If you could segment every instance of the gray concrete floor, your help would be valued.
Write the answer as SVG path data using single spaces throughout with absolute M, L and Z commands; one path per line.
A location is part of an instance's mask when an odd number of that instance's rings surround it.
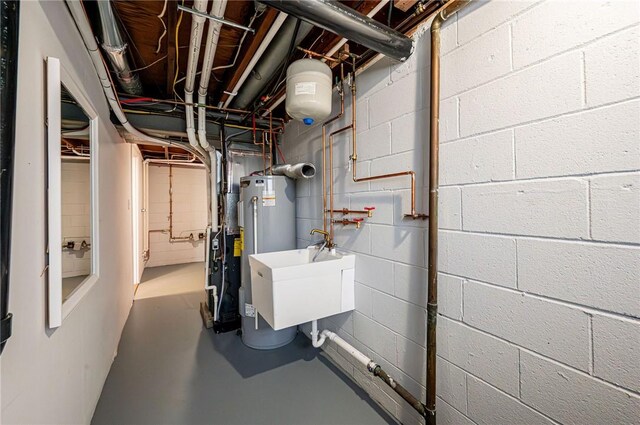
M 164 284 L 156 288 L 159 296 L 136 299 L 123 333 L 117 356 L 110 371 L 92 421 L 92 425 L 111 424 L 243 424 L 315 424 L 367 425 L 396 423 L 357 386 L 313 347 L 305 336 L 300 335 L 289 345 L 273 351 L 259 351 L 245 347 L 235 332 L 217 335 L 203 327 L 199 313 L 199 303 L 205 297 L 199 282 L 177 284 L 156 268 L 144 271 L 155 276 L 139 286 L 163 278 Z M 175 276 L 196 276 L 196 273 L 183 273 L 185 267 L 167 266 L 166 271 L 173 271 Z M 175 289 L 173 293 L 166 288 L 159 288 L 171 284 Z

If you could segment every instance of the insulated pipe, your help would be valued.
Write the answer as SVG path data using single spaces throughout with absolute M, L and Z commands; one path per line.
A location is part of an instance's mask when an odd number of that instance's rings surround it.
M 141 95 L 143 91 L 138 75 L 132 72 L 127 56 L 127 45 L 124 41 L 117 23 L 111 4 L 111 0 L 101 0 L 97 2 L 101 26 L 102 40 L 102 46 L 107 55 L 122 88 L 126 93 L 134 95 Z
M 191 146 L 206 156 L 205 150 L 199 144 L 196 135 L 193 100 L 193 94 L 203 30 L 206 18 L 198 15 L 192 15 L 192 22 L 189 49 L 185 82 L 185 104 L 186 130 L 188 139 Z M 202 12 L 206 12 L 208 0 L 194 0 L 194 9 Z
M 413 41 L 404 35 L 336 1 L 328 0 L 260 0 L 261 2 L 308 22 L 314 25 L 337 34 L 384 55 L 403 62 L 413 53 L 414 47 Z
M 198 92 L 198 137 L 201 147 L 206 150 L 212 149 L 209 144 L 206 137 L 206 105 L 209 82 L 213 66 L 222 24 L 215 21 L 209 22 L 207 39 Z M 227 0 L 213 0 L 210 13 L 215 16 L 223 17 L 226 9 Z
M 260 60 L 256 65 L 235 98 L 233 104 L 234 108 L 244 109 L 250 108 L 253 101 L 272 80 L 276 75 L 284 61 L 288 59 L 289 47 L 295 36 L 294 45 L 300 43 L 309 33 L 313 27 L 312 25 L 302 21 L 296 35 L 296 27 L 299 20 L 293 17 L 288 17 L 270 44 Z
M 287 17 L 287 13 L 281 12 L 276 19 L 267 33 L 238 81 L 230 92 L 226 92 L 228 96 L 224 103 L 220 106 L 227 108 L 253 70 L 253 69 L 283 24 Z
M 273 175 L 283 175 L 295 179 L 301 178 L 302 179 L 310 179 L 314 177 L 316 170 L 314 164 L 310 163 L 299 163 L 295 164 L 281 164 L 272 166 L 266 169 L 266 172 L 269 172 Z
M 151 136 L 140 131 L 129 122 L 119 103 L 118 97 L 103 59 L 101 55 L 81 0 L 66 0 L 67 5 L 84 42 L 95 68 L 98 77 L 105 93 L 105 96 L 114 114 L 126 131 L 138 139 L 143 143 L 166 147 L 171 146 L 175 146 L 195 155 L 209 168 L 209 158 L 200 151 L 185 143 L 175 142 Z

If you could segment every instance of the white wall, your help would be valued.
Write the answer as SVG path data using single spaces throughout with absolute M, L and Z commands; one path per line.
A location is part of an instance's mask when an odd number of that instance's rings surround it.
M 153 232 L 149 233 L 150 249 L 150 255 L 146 266 L 148 267 L 204 261 L 204 240 L 198 240 L 198 233 L 206 231 L 207 223 L 207 211 L 206 170 L 202 168 L 191 168 L 176 166 L 172 166 L 173 210 L 173 237 L 188 237 L 192 232 L 196 241 L 177 241 L 171 242 L 168 232 L 169 226 L 169 166 L 149 164 L 149 230 L 167 230 L 166 233 Z
M 637 1 L 492 1 L 474 5 L 449 21 L 442 30 L 442 71 L 438 361 L 438 424 L 554 424 L 636 423 L 640 413 L 640 370 L 637 354 L 640 350 L 640 80 Z M 336 138 L 335 178 L 337 208 L 376 205 L 375 215 L 360 229 L 335 227 L 338 246 L 356 252 L 356 312 L 322 321 L 371 357 L 424 401 L 426 265 L 426 223 L 402 220 L 408 208 L 408 180 L 352 183 L 348 166 L 349 136 Z M 418 210 L 424 213 L 428 133 L 429 32 L 425 33 L 408 63 L 397 65 L 384 59 L 358 78 L 358 171 L 364 175 L 418 169 Z M 421 422 L 410 408 L 379 381 L 352 364 L 348 355 L 330 345 L 327 351 L 372 397 L 406 423 Z M 321 226 L 322 203 L 320 177 L 311 182 L 298 182 L 298 235 L 301 247 L 307 244 L 309 228 Z M 312 161 L 320 167 L 320 128 L 291 123 L 286 131 L 286 157 L 291 161 Z M 335 129 L 349 122 L 343 119 L 330 128 Z
M 75 250 L 62 250 L 62 278 L 91 274 L 91 250 L 87 251 L 79 250 L 83 240 L 91 245 L 90 206 L 91 195 L 90 190 L 90 161 L 74 160 L 63 160 L 61 167 L 62 193 L 62 229 L 63 245 L 71 241 L 75 242 Z
M 64 2 L 21 2 L 19 65 L 12 242 L 11 281 L 9 308 L 13 315 L 13 334 L 0 358 L 1 376 L 1 423 L 6 424 L 76 424 L 89 422 L 116 351 L 118 342 L 132 302 L 131 231 L 131 213 L 128 208 L 130 193 L 130 146 L 124 143 L 110 122 L 108 107 L 92 64 Z M 47 329 L 46 312 L 46 273 L 45 269 L 46 223 L 45 163 L 46 155 L 45 110 L 45 61 L 46 56 L 56 56 L 85 93 L 99 114 L 99 185 L 100 279 L 64 320 L 60 328 L 53 330 Z

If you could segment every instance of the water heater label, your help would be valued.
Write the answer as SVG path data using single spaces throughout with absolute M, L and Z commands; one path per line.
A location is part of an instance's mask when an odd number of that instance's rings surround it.
M 242 242 L 240 238 L 235 238 L 234 241 L 234 257 L 239 257 L 241 256 L 242 246 Z
M 251 304 L 246 303 L 245 306 L 245 316 L 248 317 L 254 317 L 256 316 L 256 312 L 255 307 Z
M 316 94 L 316 82 L 300 82 L 302 83 L 297 83 L 296 82 L 294 92 L 295 90 L 295 95 L 301 95 L 305 94 L 314 95 Z
M 271 191 L 265 190 L 262 194 L 263 207 L 272 207 L 276 205 L 276 196 L 275 191 Z
M 255 185 L 259 187 L 264 186 L 264 180 L 256 180 Z

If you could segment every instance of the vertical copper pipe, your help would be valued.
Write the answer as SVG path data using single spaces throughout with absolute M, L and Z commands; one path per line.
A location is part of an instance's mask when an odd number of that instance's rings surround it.
M 431 29 L 431 68 L 430 91 L 430 143 L 429 174 L 429 215 L 428 238 L 428 281 L 427 310 L 427 332 L 426 379 L 426 420 L 428 425 L 436 425 L 436 369 L 437 349 L 436 345 L 438 305 L 437 287 L 438 224 L 439 157 L 439 123 L 440 101 L 440 31 L 442 23 L 453 14 L 471 2 L 471 0 L 452 0 L 445 5 L 440 13 L 436 15 L 432 22 Z
M 339 90 L 340 100 L 340 111 L 337 115 L 325 122 L 322 126 L 322 176 L 323 198 L 323 230 L 327 232 L 327 201 L 326 178 L 326 126 L 342 117 L 344 113 L 344 94 L 343 90 L 344 78 L 344 70 L 342 62 L 340 66 L 341 67 L 340 72 L 341 74 Z M 330 181 L 330 192 L 333 193 L 333 189 L 332 168 L 330 171 L 331 176 Z M 329 227 L 332 227 L 331 223 Z
M 427 425 L 436 425 L 436 339 L 437 317 L 437 259 L 438 215 L 439 159 L 439 120 L 440 40 L 441 14 L 432 21 L 431 32 L 431 68 L 430 91 L 430 136 L 429 179 L 429 212 L 428 235 L 428 284 L 427 307 L 427 324 L 426 395 Z

